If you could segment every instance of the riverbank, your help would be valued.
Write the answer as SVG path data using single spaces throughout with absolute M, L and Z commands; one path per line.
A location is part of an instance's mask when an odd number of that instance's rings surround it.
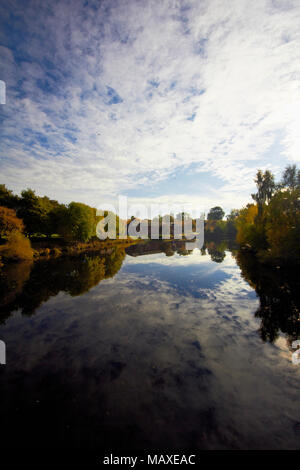
M 10 263 L 25 260 L 33 260 L 55 258 L 62 256 L 77 256 L 83 254 L 104 254 L 115 248 L 125 248 L 140 241 L 140 240 L 127 239 L 117 240 L 103 240 L 95 239 L 88 242 L 69 241 L 59 237 L 53 237 L 49 238 L 45 237 L 35 237 L 30 239 L 26 238 L 24 239 L 30 241 L 30 253 L 24 257 L 21 247 L 19 250 L 15 249 L 11 252 L 8 250 L 3 249 L 6 245 L 2 242 L 0 253 L 0 267 Z
M 138 242 L 140 240 L 124 239 L 120 239 L 112 240 L 108 239 L 104 240 L 95 239 L 88 242 L 69 241 L 59 238 L 50 238 L 48 239 L 34 238 L 30 240 L 33 251 L 33 255 L 34 259 L 45 257 L 53 257 L 74 255 L 88 253 L 97 253 L 101 254 L 107 251 L 107 249 L 116 247 L 120 248 L 129 246 Z

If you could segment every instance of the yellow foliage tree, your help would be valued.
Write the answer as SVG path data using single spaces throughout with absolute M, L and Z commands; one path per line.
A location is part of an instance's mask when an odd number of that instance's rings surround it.
M 6 207 L 0 206 L 0 235 L 1 237 L 5 237 L 9 235 L 12 231 L 22 232 L 24 229 L 23 221 L 17 217 L 16 212 L 12 209 L 10 209 Z
M 237 234 L 236 239 L 238 243 L 242 245 L 247 244 L 251 244 L 253 241 L 254 230 L 255 224 L 255 219 L 257 218 L 258 210 L 257 205 L 253 204 L 249 204 L 248 206 L 240 210 L 239 215 L 236 220 Z
M 33 251 L 31 247 L 30 240 L 25 237 L 22 232 L 24 230 L 24 226 L 23 221 L 16 216 L 16 212 L 12 209 L 0 206 L 0 236 L 6 238 L 6 243 L 0 246 L 0 255 L 3 259 L 12 260 L 27 260 L 33 258 Z
M 25 260 L 26 259 L 32 259 L 33 255 L 33 251 L 31 247 L 30 240 L 24 236 L 21 232 L 13 231 L 7 236 L 7 241 L 4 245 L 0 247 L 0 255 L 5 259 L 16 260 L 21 259 Z

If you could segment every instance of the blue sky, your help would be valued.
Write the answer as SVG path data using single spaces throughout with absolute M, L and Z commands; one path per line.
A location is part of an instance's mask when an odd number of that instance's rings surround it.
M 0 105 L 1 139 L 1 181 L 17 192 L 30 186 L 40 195 L 46 194 L 63 202 L 80 201 L 99 207 L 103 203 L 113 203 L 118 195 L 128 195 L 130 203 L 191 203 L 205 211 L 215 205 L 221 205 L 227 210 L 247 204 L 254 189 L 253 179 L 258 168 L 270 169 L 278 176 L 287 163 L 297 163 L 300 159 L 300 4 L 298 0 L 187 0 L 140 1 L 136 0 L 109 1 L 51 0 L 3 1 L 0 6 L 0 48 L 1 78 L 6 84 L 6 105 Z

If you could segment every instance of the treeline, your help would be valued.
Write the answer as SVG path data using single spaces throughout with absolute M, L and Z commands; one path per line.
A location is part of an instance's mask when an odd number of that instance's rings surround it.
M 300 260 L 300 170 L 294 165 L 289 165 L 285 170 L 280 181 L 276 182 L 273 174 L 269 171 L 258 171 L 256 177 L 257 192 L 251 195 L 254 202 L 241 209 L 233 209 L 224 219 L 225 213 L 219 205 L 211 208 L 207 215 L 204 225 L 206 241 L 236 240 L 240 246 L 250 249 L 255 252 L 261 261 L 280 260 Z M 86 242 L 97 239 L 96 227 L 103 216 L 97 216 L 96 209 L 85 204 L 77 202 L 72 202 L 68 205 L 62 204 L 45 196 L 41 197 L 36 195 L 32 189 L 28 189 L 21 192 L 21 196 L 16 195 L 3 184 L 0 187 L 0 240 L 2 244 L 0 248 L 0 255 L 4 258 L 26 259 L 32 257 L 33 253 L 30 242 L 30 237 L 60 237 L 67 241 Z M 177 216 L 171 215 L 159 216 L 159 237 L 163 238 L 162 225 L 164 220 L 168 220 L 170 224 L 170 237 L 174 236 L 176 223 L 184 227 L 185 221 L 190 218 L 189 214 L 181 212 Z M 132 217 L 126 221 L 122 221 L 114 214 L 106 212 L 105 216 L 112 214 L 116 222 L 116 236 L 118 237 L 120 227 L 124 224 L 128 228 L 132 222 L 136 225 L 138 234 L 139 219 Z M 192 231 L 196 230 L 196 220 L 191 219 Z M 151 225 L 151 220 L 147 220 L 149 229 Z M 148 238 L 152 236 L 148 229 Z
M 124 247 L 114 246 L 104 250 L 103 254 L 90 256 L 86 254 L 74 257 L 66 257 L 63 262 L 55 257 L 45 260 L 41 259 L 34 263 L 31 261 L 22 261 L 18 263 L 8 263 L 0 272 L 0 325 L 14 311 L 18 310 L 24 315 L 32 315 L 40 305 L 51 297 L 56 295 L 61 291 L 67 292 L 70 296 L 78 296 L 89 290 L 103 280 L 114 276 L 121 268 L 125 255 L 125 251 Z
M 234 221 L 237 231 L 237 241 L 242 247 L 247 248 L 255 252 L 259 260 L 265 262 L 286 263 L 299 263 L 300 259 L 300 170 L 294 165 L 289 165 L 286 168 L 279 182 L 276 182 L 273 174 L 269 171 L 258 171 L 255 180 L 257 188 L 257 192 L 251 195 L 254 203 L 248 205 L 244 208 L 238 211 Z
M 62 204 L 45 196 L 41 197 L 35 194 L 32 189 L 28 189 L 21 192 L 21 196 L 16 195 L 3 184 L 0 184 L 0 237 L 2 244 L 0 247 L 0 255 L 5 259 L 25 259 L 32 258 L 33 252 L 30 242 L 30 237 L 49 237 L 53 236 L 60 237 L 68 241 L 87 242 L 92 239 L 96 239 L 96 229 L 97 223 L 102 219 L 97 214 L 96 208 L 91 207 L 85 204 L 76 202 L 72 202 L 68 205 Z M 118 229 L 119 220 L 116 215 L 117 231 Z
M 226 220 L 223 220 L 225 213 L 220 206 L 211 208 L 207 215 L 207 220 L 205 220 L 204 228 L 205 232 L 205 240 L 210 241 L 235 240 L 237 232 L 235 221 L 238 213 L 238 209 L 232 209 L 230 213 L 226 216 Z
M 16 195 L 3 184 L 0 184 L 0 254 L 3 259 L 30 259 L 33 255 L 30 240 L 45 237 L 49 240 L 50 237 L 58 237 L 68 242 L 88 242 L 97 240 L 96 227 L 103 216 L 97 216 L 97 209 L 82 203 L 72 202 L 67 205 L 51 199 L 46 196 L 40 197 L 31 189 L 23 190 L 20 196 Z M 236 237 L 236 230 L 234 222 L 235 210 L 227 217 L 227 221 L 223 220 L 225 213 L 219 205 L 209 211 L 205 225 L 205 235 L 208 240 L 219 240 Z M 184 222 L 190 218 L 189 214 L 182 212 L 175 216 L 171 215 L 158 216 L 159 228 L 159 238 L 163 238 L 162 224 L 167 220 L 170 224 L 170 237 L 174 237 L 174 226 L 179 224 L 184 231 Z M 117 215 L 105 212 L 105 216 L 111 214 L 116 222 L 116 237 L 118 237 L 121 225 L 127 227 L 127 234 L 129 233 L 128 228 L 132 222 L 136 224 L 137 236 L 139 231 L 139 220 L 132 216 L 129 220 L 121 221 Z M 148 220 L 148 237 L 151 238 L 151 220 Z M 192 220 L 192 230 L 196 231 L 196 221 Z M 106 230 L 103 226 L 101 230 Z
M 210 209 L 204 222 L 205 239 L 213 241 L 234 240 L 237 232 L 235 224 L 235 218 L 239 210 L 233 210 L 226 216 L 226 220 L 224 220 L 225 213 L 221 206 L 216 206 Z M 164 238 L 163 233 L 162 226 L 169 227 L 171 239 L 173 238 L 175 233 L 181 231 L 176 229 L 176 225 L 180 227 L 183 237 L 187 234 L 191 235 L 191 232 L 186 232 L 187 227 L 191 228 L 193 233 L 197 233 L 197 223 L 196 219 L 191 218 L 189 214 L 185 212 L 181 212 L 175 215 L 171 214 L 160 215 L 152 220 L 147 218 L 143 221 L 132 216 L 127 222 L 127 227 L 130 222 L 135 221 L 140 222 L 144 222 L 148 223 L 148 232 L 149 238 L 151 238 L 152 230 L 151 223 L 157 221 L 159 228 L 159 238 Z M 137 223 L 137 229 L 139 229 L 139 223 Z
M 85 242 L 96 236 L 96 227 L 101 218 L 96 215 L 96 209 L 85 204 L 77 202 L 72 202 L 68 205 L 62 204 L 45 196 L 40 197 L 31 189 L 22 190 L 21 196 L 16 195 L 3 184 L 0 184 L 0 237 L 5 238 L 12 232 L 23 232 L 27 237 L 40 236 L 44 236 L 49 237 L 55 235 L 60 236 L 66 239 L 75 240 Z M 231 223 L 231 214 L 228 218 L 230 228 L 228 232 L 226 221 L 222 221 L 225 214 L 221 207 L 217 206 L 209 211 L 206 223 L 207 231 L 211 234 L 213 233 L 217 236 L 226 236 L 226 234 L 233 231 L 234 227 Z M 183 212 L 176 215 L 167 215 L 158 217 L 160 225 L 165 218 L 169 218 L 170 224 L 179 223 L 183 223 L 190 216 Z M 116 216 L 116 234 L 118 235 L 120 219 Z M 127 226 L 137 218 L 133 217 L 124 222 Z M 195 223 L 193 220 L 193 230 Z
M 55 200 L 51 200 L 46 196 L 41 197 L 36 195 L 32 189 L 28 189 L 21 192 L 21 196 L 16 195 L 2 184 L 0 187 L 0 204 L 3 213 L 6 207 L 5 216 L 10 219 L 10 222 L 15 224 L 15 230 L 19 230 L 22 222 L 24 232 L 28 237 L 41 235 L 50 236 L 54 234 L 67 238 L 85 242 L 94 236 L 96 232 L 96 225 L 100 218 L 96 216 L 96 209 L 82 203 L 72 202 L 68 205 L 62 204 Z M 3 220 L 2 214 L 0 232 L 1 237 L 6 234 L 9 228 Z

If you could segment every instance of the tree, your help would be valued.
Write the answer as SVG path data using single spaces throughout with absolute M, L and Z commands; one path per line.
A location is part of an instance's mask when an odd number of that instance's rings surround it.
M 227 220 L 226 229 L 228 237 L 232 239 L 232 238 L 236 236 L 237 232 L 236 225 L 237 217 L 239 216 L 239 212 L 241 212 L 237 209 L 232 209 L 230 213 L 226 217 Z
M 227 221 L 232 221 L 236 220 L 236 219 L 238 216 L 240 211 L 237 209 L 232 209 L 228 215 L 226 217 Z
M 205 221 L 205 238 L 211 240 L 217 240 L 215 239 L 221 240 L 225 238 L 226 238 L 227 233 L 226 232 L 226 228 L 227 224 L 225 221 L 221 220 L 216 220 L 212 219 L 214 220 L 209 220 Z
M 278 192 L 272 199 L 267 209 L 266 224 L 266 235 L 269 246 L 268 255 L 274 258 L 289 259 L 300 259 L 300 189 L 296 189 L 294 190 L 288 190 L 284 192 Z
M 7 189 L 5 185 L 6 184 L 0 184 L 0 205 L 9 208 L 17 210 L 19 203 L 19 198 L 16 194 L 15 196 L 12 191 Z
M 50 237 L 53 233 L 57 233 L 56 220 L 56 212 L 62 205 L 55 200 L 51 200 L 46 196 L 43 197 L 38 197 L 38 202 L 40 210 L 41 219 L 40 220 L 41 227 L 40 228 L 42 233 Z
M 261 170 L 258 170 L 255 180 L 254 180 L 257 186 L 257 193 L 251 194 L 252 197 L 256 202 L 258 206 L 258 217 L 261 218 L 263 214 L 264 205 L 269 202 L 273 194 L 276 187 L 273 174 L 267 169 L 264 174 Z
M 16 212 L 12 209 L 5 207 L 0 206 L 0 237 L 5 237 L 7 236 L 14 231 L 18 232 L 22 232 L 24 230 L 24 226 L 23 221 L 16 216 Z
M 84 203 L 71 202 L 66 209 L 61 209 L 60 218 L 61 216 L 60 225 L 60 233 L 61 233 L 68 238 L 84 242 L 88 241 L 95 233 L 95 222 L 96 224 L 95 210 L 87 205 L 83 204 Z
M 216 206 L 212 208 L 211 208 L 208 214 L 207 219 L 210 220 L 222 220 L 225 214 L 225 213 L 221 207 L 220 206 Z
M 41 234 L 49 236 L 55 233 L 59 233 L 58 229 L 61 224 L 60 219 L 66 208 L 63 204 L 59 204 L 56 200 L 51 200 L 46 196 L 41 197 L 37 196 L 33 190 L 28 189 L 21 192 L 20 207 L 18 213 L 23 219 L 25 226 L 25 230 L 28 235 Z
M 250 244 L 248 245 L 252 246 L 256 238 L 255 235 L 255 222 L 258 212 L 257 205 L 252 204 L 248 204 L 248 206 L 240 210 L 239 215 L 236 220 L 237 234 L 236 238 L 238 243 L 242 245 Z
M 269 261 L 276 260 L 276 262 L 298 260 L 300 259 L 300 188 L 297 187 L 298 181 L 298 174 L 296 165 L 286 167 L 280 184 L 275 186 L 273 175 L 267 171 L 263 174 L 260 169 L 257 174 L 256 180 L 258 191 L 252 197 L 257 203 L 256 205 L 252 204 L 241 210 L 236 220 L 237 234 L 237 242 L 242 245 L 249 245 L 256 253 L 259 260 L 264 262 Z
M 45 233 L 45 227 L 47 223 L 47 215 L 49 208 L 42 204 L 39 197 L 35 195 L 35 192 L 29 188 L 21 192 L 20 208 L 18 212 L 18 216 L 22 218 L 25 225 L 25 230 L 28 235 L 39 234 Z
M 283 174 L 282 179 L 279 185 L 279 187 L 284 188 L 288 188 L 292 190 L 292 191 L 296 189 L 296 188 L 300 188 L 300 170 L 297 170 L 297 169 L 296 165 L 288 165 L 285 169 L 284 173 Z

